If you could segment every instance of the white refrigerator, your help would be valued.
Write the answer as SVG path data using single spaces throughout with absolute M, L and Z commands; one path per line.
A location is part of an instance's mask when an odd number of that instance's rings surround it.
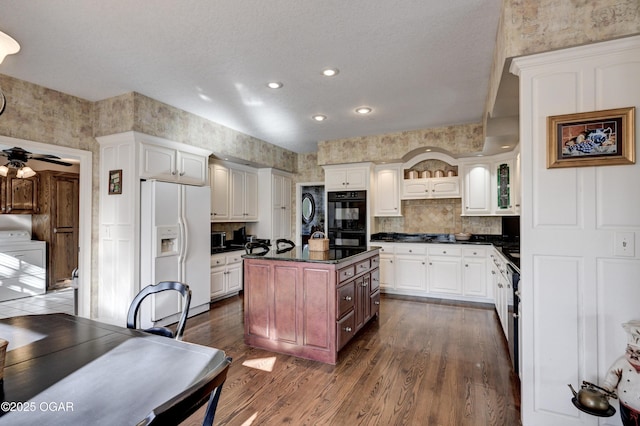
M 141 209 L 140 213 L 141 237 L 140 281 L 138 291 L 147 285 L 165 281 L 179 281 L 189 285 L 192 295 L 189 312 L 190 317 L 209 309 L 210 295 L 210 187 L 203 187 L 155 181 L 141 181 Z M 182 310 L 182 297 L 176 292 L 164 292 L 159 294 L 150 296 L 140 309 L 141 314 L 140 321 L 142 327 L 161 326 L 176 322 Z

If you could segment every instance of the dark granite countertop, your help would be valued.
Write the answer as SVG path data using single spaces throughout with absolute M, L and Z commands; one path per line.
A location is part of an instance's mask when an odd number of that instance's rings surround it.
M 301 246 L 297 246 L 290 249 L 282 250 L 270 250 L 264 254 L 260 253 L 252 254 L 245 254 L 241 257 L 248 259 L 261 259 L 283 261 L 308 262 L 316 263 L 333 264 L 344 262 L 354 256 L 369 252 L 372 254 L 380 248 L 376 246 L 371 246 L 361 249 L 331 249 L 327 251 L 319 252 L 308 251 L 308 245 Z

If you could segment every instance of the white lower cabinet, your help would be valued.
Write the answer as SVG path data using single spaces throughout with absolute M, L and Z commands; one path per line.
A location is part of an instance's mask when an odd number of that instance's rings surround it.
M 488 285 L 489 267 L 487 255 L 488 251 L 494 249 L 489 245 L 437 244 L 378 243 L 371 243 L 380 247 L 380 279 L 381 291 L 385 293 L 430 297 L 482 302 L 493 302 L 493 291 Z
M 395 288 L 395 265 L 394 261 L 395 255 L 395 249 L 393 245 L 388 244 L 376 243 L 376 245 L 380 247 L 380 251 L 379 262 L 380 262 L 379 273 L 380 285 L 381 291 L 392 290 Z
M 243 268 L 242 257 L 243 251 L 232 252 L 217 254 L 211 256 L 211 300 L 227 297 L 237 293 L 242 290 L 243 282 Z
M 434 247 L 429 247 L 428 288 L 429 292 L 462 295 L 461 268 L 462 261 L 461 254 L 461 249 L 445 245 Z
M 404 244 L 406 245 L 397 246 L 395 250 L 395 289 L 400 290 L 413 290 L 426 291 L 426 253 L 424 245 L 416 245 Z
M 508 336 L 508 294 L 511 290 L 511 286 L 506 275 L 506 261 L 494 250 L 491 256 L 492 262 L 492 275 L 493 279 L 495 308 L 499 318 L 501 326 L 505 336 Z
M 463 294 L 467 296 L 488 297 L 487 280 L 487 268 L 486 249 L 482 247 L 476 247 L 474 248 L 463 248 L 463 265 L 462 274 Z

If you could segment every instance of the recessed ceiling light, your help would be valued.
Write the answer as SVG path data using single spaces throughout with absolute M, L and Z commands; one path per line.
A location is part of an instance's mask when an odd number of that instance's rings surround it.
M 270 82 L 266 84 L 268 85 L 267 86 L 272 89 L 278 89 L 282 87 L 283 87 L 283 83 L 279 82 Z
M 431 150 L 433 149 L 428 148 L 424 151 L 429 152 L 433 151 Z
M 316 121 L 320 122 L 325 120 L 328 118 L 324 115 L 318 114 L 315 115 L 311 117 Z
M 509 145 L 504 145 L 500 147 L 503 149 L 507 149 L 512 147 Z
M 336 68 L 327 68 L 323 70 L 322 73 L 324 76 L 331 77 L 336 76 L 339 72 L 340 71 Z
M 372 108 L 362 106 L 364 107 L 359 107 L 354 110 L 359 114 L 368 114 L 372 112 Z

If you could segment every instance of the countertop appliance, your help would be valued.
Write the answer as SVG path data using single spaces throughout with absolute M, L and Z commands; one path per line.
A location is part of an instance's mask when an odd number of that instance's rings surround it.
M 330 241 L 330 248 L 366 248 L 367 244 L 366 234 L 367 236 L 367 196 L 366 191 L 346 191 L 328 192 L 327 197 L 327 236 Z
M 141 233 L 140 288 L 150 284 L 162 281 L 178 281 L 188 284 L 192 292 L 189 317 L 207 310 L 210 299 L 210 237 L 208 232 L 201 232 L 210 227 L 210 188 L 155 181 L 141 181 Z M 151 296 L 141 307 L 141 325 L 145 328 L 157 325 L 166 325 L 177 321 L 177 315 L 182 311 L 181 307 L 182 299 L 179 295 L 168 292 Z
M 226 232 L 220 231 L 215 231 L 211 232 L 211 248 L 212 252 L 216 249 L 223 248 L 225 247 L 226 241 Z

